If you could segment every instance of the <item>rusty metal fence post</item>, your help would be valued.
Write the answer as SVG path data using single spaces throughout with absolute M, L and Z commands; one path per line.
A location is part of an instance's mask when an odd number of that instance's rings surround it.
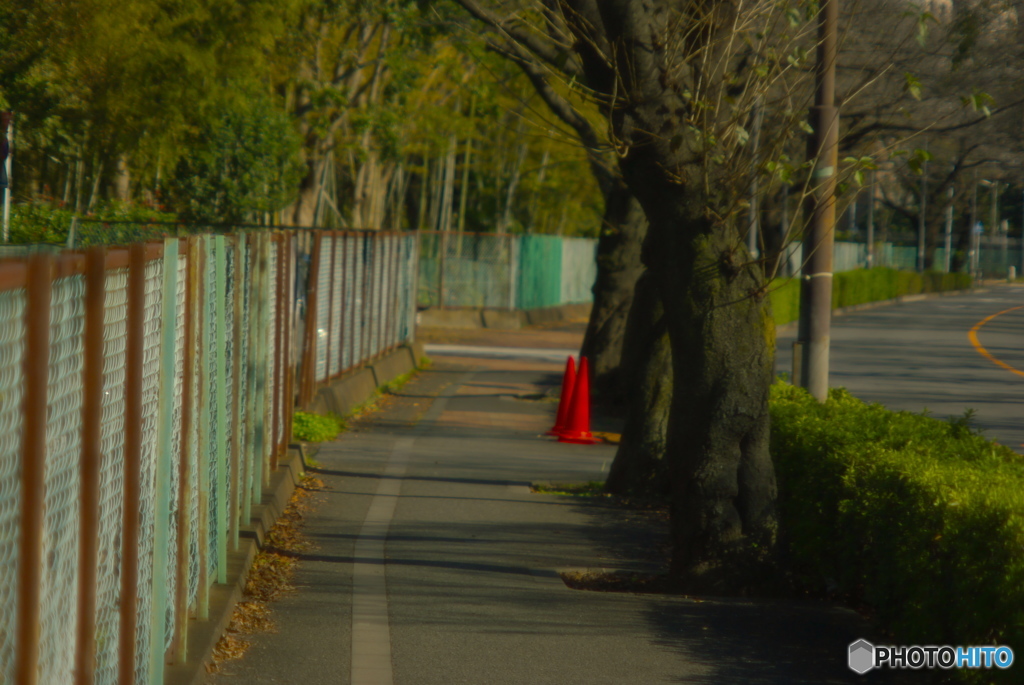
M 23 370 L 25 385 L 23 405 L 24 420 L 22 452 L 20 540 L 18 577 L 16 682 L 25 685 L 37 685 L 38 670 L 40 627 L 40 582 L 42 562 L 44 511 L 44 481 L 46 450 L 46 418 L 50 336 L 50 315 L 53 269 L 53 259 L 49 255 L 37 254 L 30 258 L 27 288 L 26 327 L 26 351 Z
M 78 685 L 90 685 L 94 682 L 95 665 L 96 591 L 98 555 L 98 536 L 100 477 L 103 391 L 105 285 L 105 271 L 106 251 L 104 247 L 95 247 L 88 251 L 86 261 L 85 288 L 85 325 L 83 341 L 82 436 L 80 471 L 80 501 L 77 638 L 75 661 L 75 680 Z
M 133 245 L 130 249 L 127 312 L 127 340 L 125 368 L 124 485 L 122 535 L 121 604 L 119 638 L 119 663 L 118 680 L 121 685 L 135 685 L 135 646 L 138 617 L 137 605 L 139 532 L 140 528 L 140 489 L 142 446 L 142 394 L 145 306 L 145 273 L 146 251 L 145 245 Z

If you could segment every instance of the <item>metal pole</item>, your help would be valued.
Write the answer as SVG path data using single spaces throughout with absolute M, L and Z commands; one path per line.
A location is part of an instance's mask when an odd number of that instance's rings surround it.
M 124 429 L 122 555 L 119 630 L 119 662 L 118 681 L 120 685 L 135 685 L 135 658 L 137 625 L 138 555 L 140 520 L 141 457 L 142 449 L 142 384 L 144 359 L 145 289 L 145 245 L 137 244 L 130 247 L 126 330 L 125 371 L 125 416 Z
M 155 685 L 163 684 L 166 631 L 168 543 L 171 507 L 170 492 L 172 474 L 171 449 L 174 426 L 174 393 L 177 303 L 178 250 L 179 242 L 177 238 L 165 238 L 163 246 L 163 263 L 161 329 L 157 448 L 155 468 L 155 489 L 153 541 L 152 582 L 150 622 L 149 682 Z
M 4 161 L 7 186 L 4 190 L 3 219 L 3 243 L 9 242 L 9 232 L 10 212 L 12 185 L 12 161 L 14 145 L 14 118 L 13 115 L 9 119 L 7 127 L 8 155 Z
M 782 251 L 782 259 L 784 260 L 782 272 L 787 277 L 793 277 L 793 273 L 791 261 L 791 246 L 789 240 L 789 214 L 788 210 L 789 198 L 789 184 L 787 183 L 782 186 L 781 214 L 780 227 Z
M 819 36 L 817 52 L 815 105 L 809 114 L 814 131 L 809 141 L 810 158 L 813 164 L 813 193 L 811 197 L 811 225 L 805 240 L 804 253 L 805 264 L 802 279 L 800 330 L 801 383 L 819 401 L 826 401 L 828 389 L 832 277 L 835 213 L 836 168 L 838 161 L 838 111 L 834 104 L 837 42 L 838 0 L 822 0 L 819 13 Z
M 752 146 L 753 158 L 751 166 L 751 176 L 749 192 L 748 229 L 748 250 L 752 259 L 757 259 L 759 255 L 758 239 L 759 235 L 759 216 L 758 195 L 759 191 L 758 178 L 758 152 L 760 132 L 763 118 L 763 110 L 759 96 L 753 106 Z
M 285 270 L 283 261 L 285 253 L 284 246 L 284 236 L 279 233 L 273 236 L 273 242 L 277 246 L 275 259 L 276 279 L 274 284 L 275 314 L 272 331 L 275 340 L 273 364 L 274 390 L 272 401 L 272 429 L 273 441 L 270 467 L 272 471 L 277 469 L 282 446 L 280 440 L 282 424 L 283 393 L 282 362 L 284 350 L 283 343 L 283 323 L 286 319 L 284 311 L 284 298 Z M 342 325 L 344 322 L 343 308 L 344 298 L 344 287 L 342 293 Z M 341 365 L 339 355 L 339 370 Z M 339 349 L 343 346 L 339 343 Z
M 442 232 L 440 237 L 439 280 L 439 309 L 444 310 L 445 306 L 445 275 L 446 259 L 448 240 L 448 232 Z
M 90 685 L 94 682 L 95 668 L 96 588 L 98 568 L 98 538 L 100 475 L 102 456 L 102 435 L 105 289 L 105 272 L 106 250 L 103 246 L 88 250 L 86 261 L 85 284 L 85 324 L 83 340 L 82 405 L 79 561 L 77 635 L 75 670 L 75 685 Z
M 25 352 L 23 356 L 24 394 L 22 408 L 23 413 L 20 528 L 17 599 L 15 675 L 14 682 L 24 685 L 36 685 L 38 681 L 40 627 L 41 571 L 43 567 L 43 535 L 45 508 L 45 473 L 48 381 L 50 338 L 50 315 L 53 269 L 53 259 L 49 254 L 34 254 L 29 261 L 25 318 Z
M 949 274 L 951 266 L 951 249 L 953 216 L 953 199 L 956 192 L 952 186 L 947 191 L 948 203 L 946 209 L 945 225 L 944 248 L 944 271 Z
M 209 281 L 210 237 L 205 235 L 200 237 L 198 266 L 199 282 L 199 297 L 196 303 L 197 311 L 197 330 L 199 341 L 197 347 L 199 360 L 198 389 L 198 434 L 195 461 L 197 471 L 198 507 L 198 580 L 196 617 L 200 620 L 209 620 L 209 489 L 210 485 L 209 464 L 211 425 L 211 395 L 209 387 L 209 356 L 211 352 L 209 341 L 209 297 L 210 285 Z
M 978 183 L 977 174 L 975 170 L 972 185 L 972 194 L 970 214 L 969 241 L 970 248 L 969 271 L 973 279 L 977 274 L 979 262 L 980 236 L 976 235 L 977 213 L 977 187 Z
M 242 323 L 244 315 L 243 306 L 245 291 L 245 260 L 244 237 L 236 235 L 232 240 L 233 282 L 233 306 L 232 375 L 232 439 L 229 470 L 230 480 L 228 535 L 232 551 L 237 551 L 239 546 L 239 532 L 241 508 L 240 501 L 240 469 L 242 446 L 243 401 L 241 397 L 241 387 L 242 375 L 245 371 L 242 358 L 243 337 L 244 333 Z
M 926 159 L 922 166 L 922 172 L 920 192 L 918 232 L 917 270 L 922 273 L 925 269 L 926 227 L 927 189 L 927 175 L 928 163 Z
M 1019 274 L 1024 277 L 1024 193 L 1022 193 L 1022 217 L 1021 240 L 1021 264 Z
M 218 234 L 215 238 L 215 261 L 214 266 L 215 290 L 215 358 L 215 395 L 217 424 L 216 431 L 217 442 L 215 446 L 217 482 L 216 518 L 217 550 L 217 582 L 223 584 L 227 582 L 226 572 L 227 562 L 227 500 L 228 496 L 227 477 L 227 435 L 228 427 L 226 397 L 226 345 L 225 328 L 227 299 L 226 278 L 226 250 L 225 237 Z
M 192 449 L 191 435 L 195 429 L 193 400 L 195 379 L 194 373 L 196 354 L 196 329 L 195 320 L 198 296 L 198 250 L 196 237 L 188 237 L 186 241 L 187 264 L 186 279 L 185 322 L 183 361 L 180 457 L 178 474 L 179 478 L 177 556 L 177 566 L 175 608 L 175 639 L 173 649 L 175 663 L 184 663 L 187 658 L 187 649 L 189 594 L 188 582 L 190 561 L 191 540 L 192 480 L 192 465 L 195 459 Z
M 993 237 L 998 236 L 1000 227 L 999 225 L 998 212 L 998 193 L 999 181 L 994 181 L 991 187 L 991 192 L 990 196 L 991 200 L 990 215 L 990 233 Z
M 867 238 L 866 236 L 867 246 L 866 265 L 870 270 L 874 265 L 874 216 L 876 187 L 875 182 L 875 170 L 870 171 L 870 187 L 867 220 Z

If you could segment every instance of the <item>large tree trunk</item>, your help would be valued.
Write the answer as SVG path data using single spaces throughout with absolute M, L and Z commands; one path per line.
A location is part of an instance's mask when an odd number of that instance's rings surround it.
M 636 283 L 643 269 L 640 257 L 642 244 L 647 231 L 647 219 L 632 192 L 621 180 L 616 179 L 605 193 L 605 207 L 602 231 L 598 244 L 597 257 L 597 275 L 593 289 L 594 300 L 581 352 L 589 360 L 594 380 L 594 393 L 601 398 L 614 398 L 620 396 L 619 367 L 623 352 L 623 340 Z
M 592 85 L 605 93 L 619 93 L 610 108 L 623 177 L 643 207 L 649 223 L 642 256 L 659 289 L 671 345 L 673 394 L 666 449 L 671 485 L 672 573 L 682 578 L 693 591 L 737 591 L 762 581 L 773 566 L 777 527 L 775 508 L 777 489 L 769 448 L 768 395 L 771 381 L 774 331 L 760 265 L 752 262 L 738 231 L 737 201 L 749 188 L 750 158 L 738 157 L 727 166 L 717 159 L 722 138 L 705 137 L 688 122 L 699 121 L 703 132 L 718 134 L 732 116 L 730 108 L 697 110 L 692 102 L 721 103 L 737 75 L 727 71 L 742 64 L 732 61 L 732 52 L 744 43 L 735 34 L 737 5 L 714 2 L 702 13 L 688 15 L 666 0 L 646 2 L 631 0 L 567 0 L 580 36 L 577 45 Z M 588 59 L 591 47 L 614 59 L 611 75 L 606 62 Z
M 670 483 L 667 463 L 665 459 L 667 433 L 672 394 L 671 350 L 661 302 L 656 285 L 650 273 L 644 273 L 637 282 L 622 344 L 622 363 L 623 393 L 627 402 L 627 415 L 621 441 L 605 485 L 606 490 L 614 494 L 644 497 L 663 497 L 670 494 Z
M 774 508 L 777 490 L 770 454 L 768 397 L 771 380 L 774 328 L 766 298 L 758 295 L 762 285 L 757 267 L 739 266 L 748 258 L 737 233 L 673 210 L 694 202 L 676 203 L 653 195 L 647 198 L 649 216 L 655 215 L 645 254 L 661 294 L 671 345 L 674 389 L 667 442 L 672 496 L 673 573 L 687 578 L 696 590 L 736 589 L 758 581 L 763 564 L 772 562 L 777 523 Z

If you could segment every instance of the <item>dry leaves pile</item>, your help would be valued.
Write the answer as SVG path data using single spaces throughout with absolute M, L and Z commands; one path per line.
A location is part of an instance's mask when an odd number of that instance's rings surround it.
M 310 496 L 325 487 L 323 481 L 307 474 L 294 492 L 280 519 L 267 533 L 263 548 L 256 554 L 247 578 L 243 599 L 235 608 L 230 624 L 213 651 L 212 665 L 206 670 L 216 672 L 222 662 L 241 658 L 250 645 L 245 636 L 274 629 L 268 603 L 293 589 L 292 580 L 298 555 L 313 549 L 312 545 L 302 532 L 304 517 L 311 507 Z

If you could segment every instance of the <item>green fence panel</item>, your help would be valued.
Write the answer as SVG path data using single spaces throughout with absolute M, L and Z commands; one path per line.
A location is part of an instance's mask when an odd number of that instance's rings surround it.
M 561 305 L 562 273 L 562 238 L 555 236 L 525 235 L 520 238 L 519 287 L 518 308 L 529 309 Z

